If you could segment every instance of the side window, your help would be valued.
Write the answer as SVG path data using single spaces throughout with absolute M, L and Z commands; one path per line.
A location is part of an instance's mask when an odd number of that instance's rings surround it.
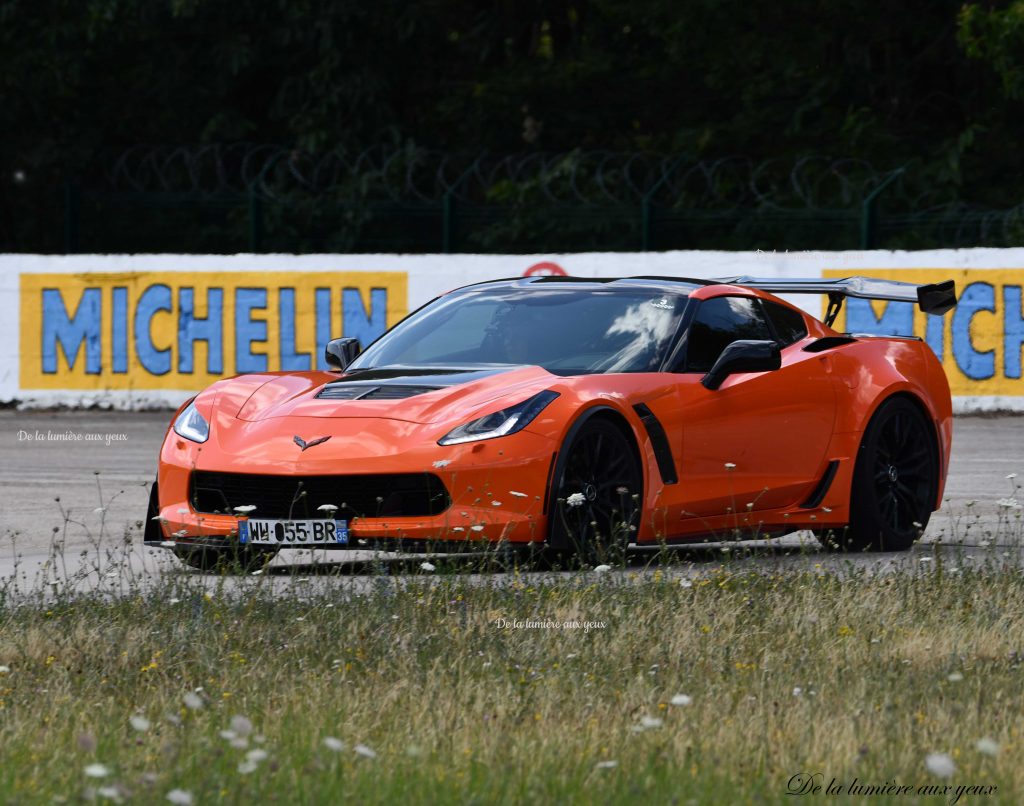
M 686 367 L 689 372 L 708 372 L 727 345 L 738 340 L 773 340 L 767 324 L 753 299 L 741 297 L 717 297 L 702 302 L 688 333 Z
M 803 339 L 808 333 L 803 316 L 795 310 L 769 301 L 762 301 L 781 346 L 785 347 Z

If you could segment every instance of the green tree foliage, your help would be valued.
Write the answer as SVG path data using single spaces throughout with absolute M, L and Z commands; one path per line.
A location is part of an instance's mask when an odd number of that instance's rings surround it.
M 0 0 L 0 248 L 59 249 L 60 190 L 65 180 L 137 143 L 273 142 L 315 152 L 341 146 L 415 144 L 448 150 L 497 151 L 598 149 L 653 150 L 710 158 L 741 153 L 756 160 L 813 153 L 864 158 L 883 168 L 914 163 L 932 194 L 1001 206 L 1019 204 L 1021 166 L 1013 135 L 1021 128 L 1024 88 L 1024 2 L 962 5 L 952 0 L 914 0 L 882 8 L 847 0 L 759 3 L 724 0 L 494 0 L 488 3 L 410 0 Z

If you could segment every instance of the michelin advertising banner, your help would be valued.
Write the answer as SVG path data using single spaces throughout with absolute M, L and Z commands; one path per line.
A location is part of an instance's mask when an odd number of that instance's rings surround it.
M 926 316 L 910 304 L 848 300 L 835 326 L 839 331 L 920 336 L 943 361 L 958 410 L 1024 410 L 1022 355 L 1024 351 L 1024 249 L 920 252 L 750 252 L 590 253 L 544 256 L 445 255 L 152 255 L 0 256 L 0 401 L 24 406 L 93 405 L 133 408 L 174 406 L 218 378 L 249 372 L 324 368 L 323 349 L 329 339 L 349 335 L 367 345 L 412 310 L 452 288 L 489 279 L 547 274 L 605 277 L 640 275 L 718 277 L 742 274 L 770 277 L 838 277 L 861 275 L 925 283 L 954 278 L 961 304 L 945 317 Z M 820 317 L 824 301 L 812 295 L 789 299 Z

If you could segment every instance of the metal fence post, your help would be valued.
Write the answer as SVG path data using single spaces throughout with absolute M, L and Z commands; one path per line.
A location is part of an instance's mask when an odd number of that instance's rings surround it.
M 878 224 L 877 201 L 882 192 L 900 176 L 905 172 L 906 166 L 902 166 L 889 174 L 863 201 L 861 207 L 861 223 L 860 246 L 861 250 L 869 250 L 877 247 L 878 235 Z
M 260 252 L 262 248 L 264 224 L 263 219 L 263 205 L 262 200 L 256 192 L 254 188 L 250 188 L 248 197 L 249 217 L 249 246 L 250 252 L 255 253 Z
M 653 199 L 654 195 L 669 178 L 683 161 L 684 157 L 678 157 L 655 184 L 644 194 L 641 204 L 641 251 L 649 251 L 653 248 L 654 234 L 654 214 Z
M 444 195 L 442 201 L 442 252 L 447 254 L 452 252 L 453 248 L 454 232 L 453 234 L 454 225 L 455 203 L 454 194 L 450 188 Z
M 447 253 L 454 252 L 456 241 L 456 228 L 457 202 L 456 193 L 465 181 L 477 168 L 485 153 L 475 158 L 471 164 L 446 191 L 442 199 L 442 252 Z
M 76 180 L 70 180 L 65 183 L 64 202 L 64 249 L 65 253 L 73 254 L 79 252 L 79 232 L 81 200 L 80 188 Z

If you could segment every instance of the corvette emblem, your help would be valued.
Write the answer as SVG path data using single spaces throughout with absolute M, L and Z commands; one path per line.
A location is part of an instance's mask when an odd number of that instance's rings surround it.
M 318 438 L 307 442 L 296 434 L 293 438 L 294 443 L 304 452 L 307 449 L 323 443 L 327 441 L 331 438 L 329 435 Z

